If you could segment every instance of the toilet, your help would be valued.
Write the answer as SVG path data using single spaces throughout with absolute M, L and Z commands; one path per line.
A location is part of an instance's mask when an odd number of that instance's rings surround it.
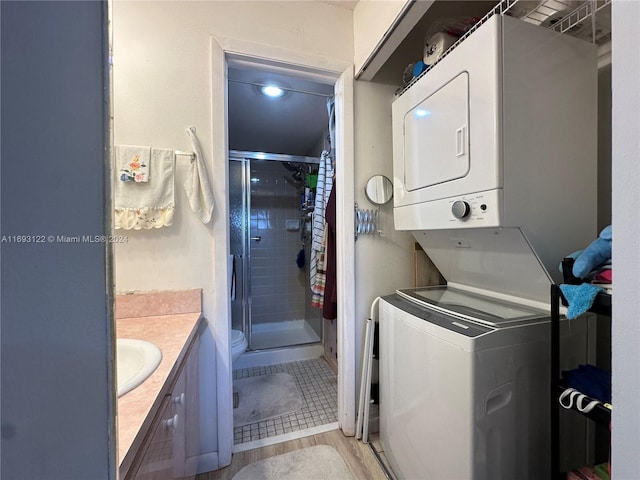
M 232 360 L 232 364 L 247 350 L 248 344 L 246 337 L 242 331 L 232 329 L 231 334 L 231 344 Z

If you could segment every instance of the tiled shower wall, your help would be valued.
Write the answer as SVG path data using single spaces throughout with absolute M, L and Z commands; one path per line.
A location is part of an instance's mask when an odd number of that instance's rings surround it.
M 296 261 L 302 248 L 301 233 L 303 226 L 300 208 L 301 204 L 300 190 L 285 181 L 285 177 L 292 178 L 292 172 L 284 168 L 280 162 L 270 161 L 251 161 L 251 179 L 260 180 L 251 182 L 251 237 L 260 236 L 261 242 L 251 241 L 252 322 L 254 326 L 262 323 L 304 319 L 307 301 L 309 248 L 305 248 L 305 268 L 299 268 Z M 299 222 L 299 227 L 294 231 L 287 229 L 287 221 Z

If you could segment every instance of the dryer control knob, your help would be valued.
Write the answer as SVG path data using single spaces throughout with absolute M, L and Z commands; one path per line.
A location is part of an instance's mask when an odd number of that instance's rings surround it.
M 462 219 L 466 217 L 470 214 L 471 210 L 469 203 L 465 201 L 455 201 L 452 205 L 451 209 L 452 213 L 455 218 Z

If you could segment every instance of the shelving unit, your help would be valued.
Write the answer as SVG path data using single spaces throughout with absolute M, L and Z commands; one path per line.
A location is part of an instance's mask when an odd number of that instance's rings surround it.
M 559 397 L 566 387 L 561 384 L 560 373 L 560 361 L 561 357 L 560 346 L 560 305 L 568 306 L 568 304 L 561 291 L 560 286 L 553 284 L 551 288 L 551 397 L 551 474 L 549 478 L 553 479 L 566 478 L 560 474 L 560 412 Z M 571 410 L 600 424 L 608 426 L 611 419 L 611 410 L 600 403 L 589 412 L 582 412 L 574 406 Z M 600 315 L 611 316 L 611 295 L 601 293 L 596 298 L 589 312 Z
M 537 1 L 501 0 L 481 18 L 465 33 L 443 53 L 437 61 L 427 67 L 424 71 L 405 86 L 397 95 L 401 95 L 457 47 L 461 43 L 490 18 L 495 15 L 506 15 L 565 34 L 579 38 L 602 46 L 611 40 L 611 0 L 541 0 Z M 432 18 L 432 8 L 425 16 Z

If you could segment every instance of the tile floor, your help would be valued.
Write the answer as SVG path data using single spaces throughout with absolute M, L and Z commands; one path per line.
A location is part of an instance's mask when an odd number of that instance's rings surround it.
M 283 372 L 288 373 L 294 377 L 302 394 L 304 403 L 303 408 L 297 412 L 239 427 L 234 427 L 234 444 L 240 444 L 332 423 L 337 421 L 337 376 L 331 368 L 323 358 L 309 360 L 262 367 L 247 368 L 233 371 L 233 379 Z

